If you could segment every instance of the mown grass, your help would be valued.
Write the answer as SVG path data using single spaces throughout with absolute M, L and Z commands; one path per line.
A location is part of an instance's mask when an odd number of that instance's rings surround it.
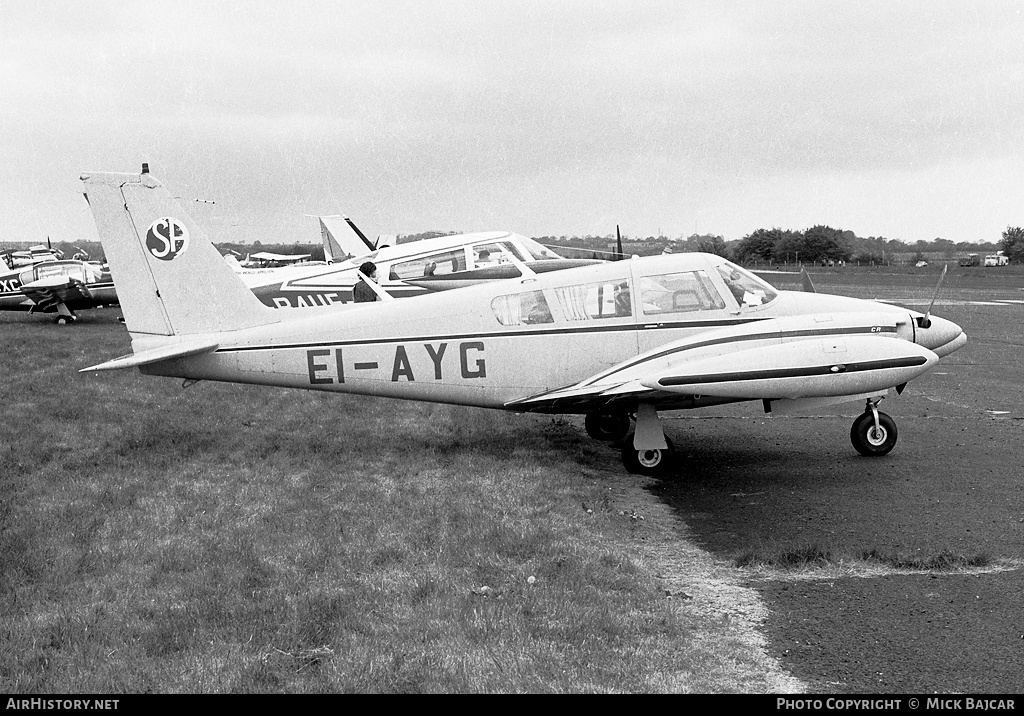
M 695 601 L 668 599 L 643 551 L 648 528 L 609 486 L 621 475 L 617 460 L 566 421 L 459 408 L 203 382 L 184 391 L 177 381 L 124 372 L 81 376 L 78 369 L 127 352 L 125 329 L 102 315 L 63 329 L 21 318 L 0 321 L 5 343 L 2 377 L 6 413 L 0 449 L 0 685 L 15 693 L 214 692 L 698 692 L 771 690 L 759 654 L 737 638 L 728 618 L 709 617 Z

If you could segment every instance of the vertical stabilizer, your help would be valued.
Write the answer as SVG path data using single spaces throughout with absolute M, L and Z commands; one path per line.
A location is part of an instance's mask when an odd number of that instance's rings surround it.
M 342 215 L 319 216 L 326 259 L 329 252 L 330 256 L 329 261 L 337 262 L 353 256 L 361 256 L 375 250 L 373 243 L 368 240 L 348 218 Z
M 85 195 L 94 216 L 102 245 L 111 270 L 127 327 L 132 334 L 181 335 L 235 330 L 276 322 L 275 313 L 263 305 L 243 283 L 213 245 L 163 185 L 145 171 L 140 174 L 91 173 L 82 174 Z

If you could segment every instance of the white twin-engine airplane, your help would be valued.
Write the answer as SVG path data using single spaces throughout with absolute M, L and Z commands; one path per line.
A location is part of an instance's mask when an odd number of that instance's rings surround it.
M 116 284 L 134 353 L 84 371 L 138 367 L 144 374 L 343 392 L 528 412 L 584 414 L 588 435 L 621 445 L 627 470 L 661 475 L 670 461 L 671 444 L 664 434 L 658 412 L 743 401 L 762 401 L 765 410 L 774 413 L 858 400 L 866 407 L 851 429 L 852 445 L 863 455 L 886 455 L 896 443 L 896 423 L 876 407 L 892 386 L 898 389 L 965 344 L 968 337 L 951 321 L 884 304 L 825 294 L 780 291 L 719 256 L 695 253 L 638 258 L 504 280 L 402 300 L 344 305 L 318 311 L 277 311 L 259 302 L 160 183 L 148 174 L 83 174 L 84 186 Z

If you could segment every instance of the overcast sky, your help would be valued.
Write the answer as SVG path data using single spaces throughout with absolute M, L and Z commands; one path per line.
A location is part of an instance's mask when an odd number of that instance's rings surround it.
M 998 241 L 1005 227 L 1024 223 L 1024 1 L 683 2 L 558 1 L 186 2 L 59 2 L 4 0 L 0 4 L 0 241 L 96 239 L 96 230 L 77 179 L 83 171 L 137 171 L 144 160 L 216 241 L 318 242 L 318 223 L 306 214 L 347 213 L 367 234 L 505 229 L 532 236 L 613 234 L 617 223 L 628 236 L 714 234 L 736 240 L 758 228 L 804 229 L 817 224 L 912 242 L 940 237 L 956 241 Z

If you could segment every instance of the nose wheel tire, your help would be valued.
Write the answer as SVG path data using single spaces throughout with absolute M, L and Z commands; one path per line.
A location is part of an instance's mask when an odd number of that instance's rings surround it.
M 863 456 L 880 456 L 888 454 L 896 444 L 897 438 L 897 430 L 895 422 L 890 416 L 882 412 L 878 412 L 878 424 L 876 428 L 874 416 L 871 412 L 866 412 L 855 420 L 851 429 L 851 441 L 854 447 Z
M 664 476 L 673 464 L 674 446 L 666 436 L 667 448 L 663 449 L 652 449 L 638 450 L 632 445 L 632 440 L 628 440 L 622 448 L 622 463 L 628 472 L 652 477 Z

